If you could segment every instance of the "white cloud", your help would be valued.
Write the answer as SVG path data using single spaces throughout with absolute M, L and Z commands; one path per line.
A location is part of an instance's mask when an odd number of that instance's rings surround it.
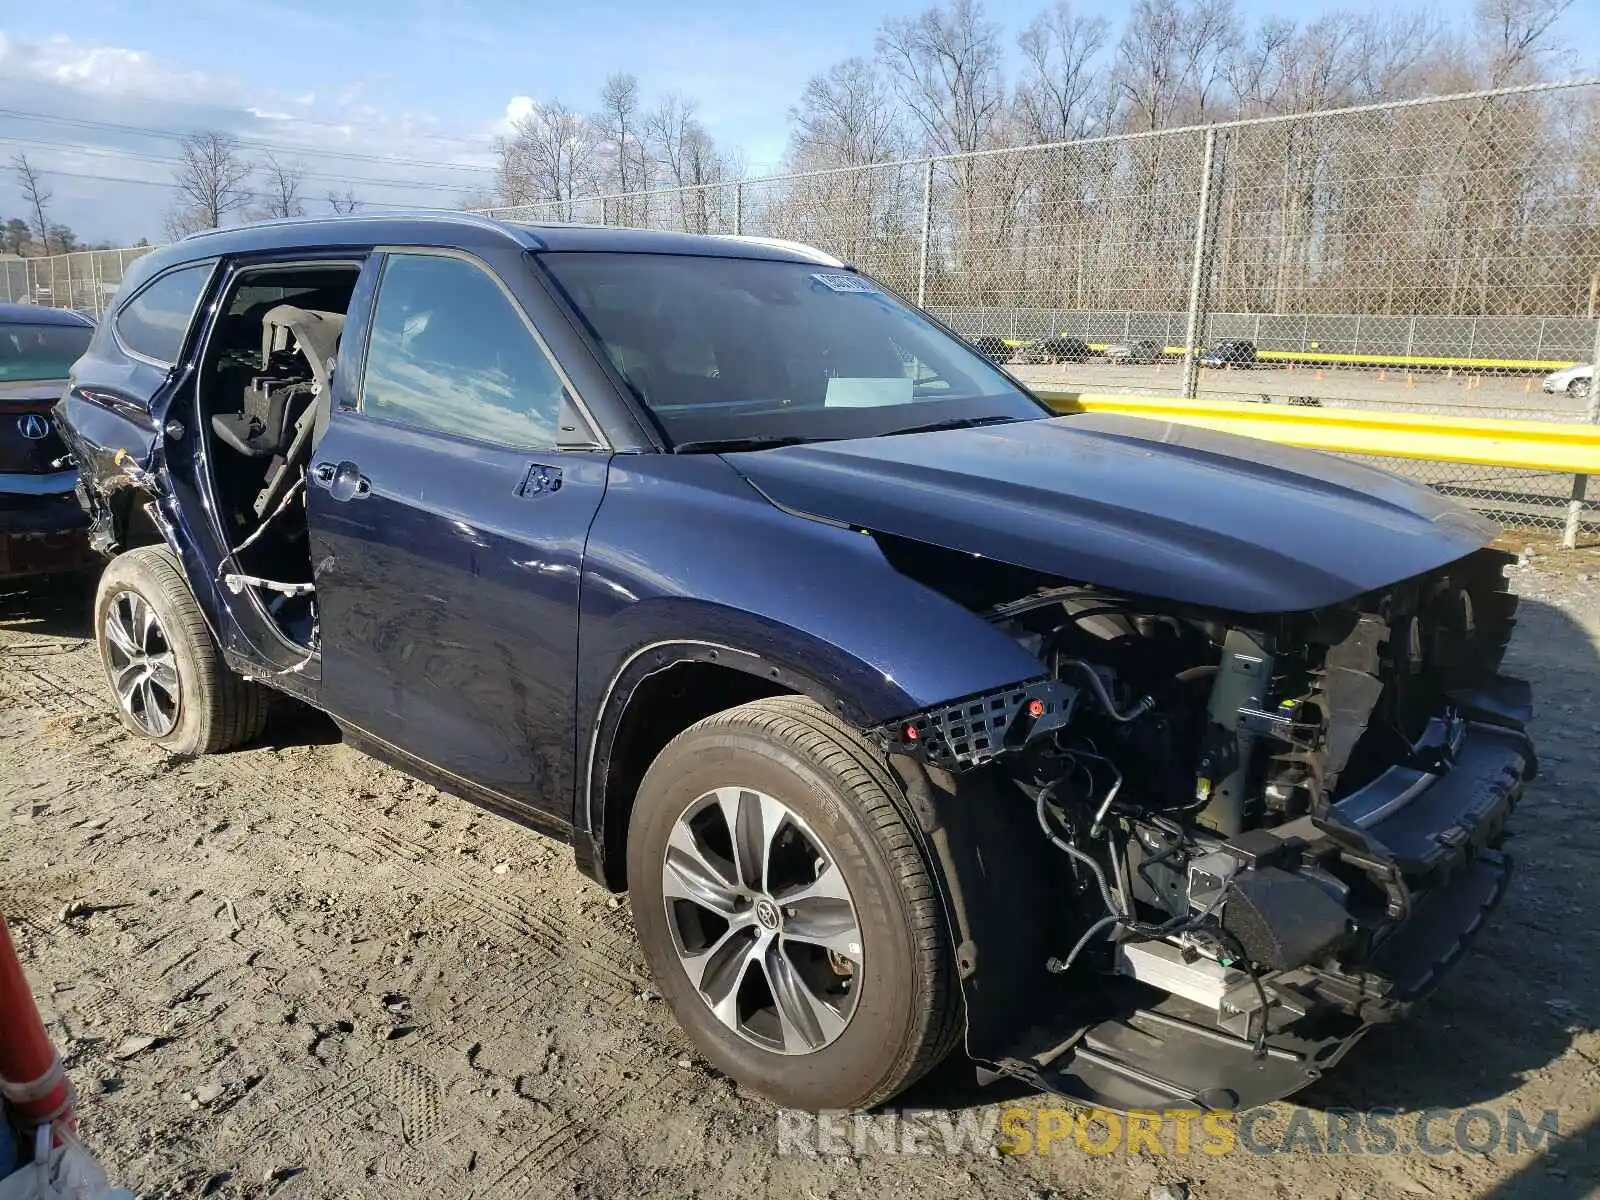
M 257 158 L 270 147 L 279 161 L 302 164 L 308 171 L 304 189 L 309 210 L 326 211 L 323 195 L 349 189 L 368 204 L 452 206 L 465 196 L 484 192 L 492 182 L 492 132 L 484 126 L 467 132 L 448 131 L 432 113 L 386 111 L 366 101 L 367 80 L 342 78 L 337 86 L 284 93 L 216 71 L 193 70 L 146 51 L 60 37 L 28 41 L 0 32 L 0 106 L 45 117 L 6 120 L 0 152 L 26 151 L 55 191 L 56 218 L 86 239 L 130 242 L 141 236 L 159 237 L 162 213 L 174 199 L 170 186 L 178 148 L 175 135 L 198 129 L 225 130 L 242 140 L 246 155 Z M 0 176 L 0 217 L 14 210 L 15 198 Z
M 175 100 L 204 99 L 227 102 L 236 96 L 240 87 L 235 79 L 196 70 L 187 70 L 161 60 L 145 51 L 78 41 L 62 36 L 30 42 L 0 34 L 0 73 L 14 79 L 30 79 L 94 95 Z
M 513 131 L 518 122 L 532 115 L 536 105 L 534 99 L 525 95 L 514 95 L 508 102 L 505 108 L 503 119 L 499 126 L 499 131 L 508 133 Z

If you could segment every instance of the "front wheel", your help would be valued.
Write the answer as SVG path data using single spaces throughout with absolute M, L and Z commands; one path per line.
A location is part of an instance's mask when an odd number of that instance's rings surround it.
M 110 561 L 101 575 L 95 602 L 95 635 L 105 673 L 123 724 L 137 736 L 175 754 L 187 756 L 220 752 L 258 737 L 266 724 L 268 692 L 233 673 L 227 666 L 172 554 L 163 546 L 134 548 Z
M 1593 385 L 1590 379 L 1575 379 L 1568 385 L 1568 393 L 1574 400 L 1586 400 L 1590 395 Z
M 628 870 L 635 922 L 653 977 L 682 1025 L 713 1065 L 786 1106 L 807 1110 L 868 1108 L 891 1097 L 939 1063 L 960 1035 L 960 1003 L 942 908 L 915 837 L 893 796 L 895 786 L 872 746 L 809 700 L 784 696 L 749 703 L 702 720 L 669 744 L 643 777 L 630 822 Z

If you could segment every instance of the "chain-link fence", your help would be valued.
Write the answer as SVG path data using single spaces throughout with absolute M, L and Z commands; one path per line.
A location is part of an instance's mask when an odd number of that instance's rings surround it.
M 32 258 L 0 257 L 0 303 L 32 303 L 74 309 L 99 318 L 121 284 L 126 267 L 154 247 L 143 246 L 108 250 L 91 250 Z
M 1138 392 L 1590 422 L 1600 419 L 1592 373 L 1556 374 L 1600 359 L 1600 81 L 1589 80 L 978 153 L 486 210 L 510 221 L 560 221 L 791 239 L 833 252 L 933 311 L 963 335 L 999 347 L 1017 372 L 1031 382 L 1087 392 Z M 1563 526 L 1580 479 L 1413 463 L 1429 481 L 1519 525 Z M 0 298 L 69 305 L 99 315 L 136 250 L 0 262 Z

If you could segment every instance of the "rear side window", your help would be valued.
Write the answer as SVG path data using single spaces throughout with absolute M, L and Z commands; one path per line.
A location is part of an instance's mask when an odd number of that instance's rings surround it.
M 563 396 L 562 382 L 512 301 L 483 269 L 461 259 L 436 255 L 392 254 L 380 280 L 367 357 L 360 409 L 369 415 L 417 427 L 522 449 L 555 447 Z
M 177 361 L 188 327 L 211 270 L 211 265 L 207 263 L 170 272 L 143 289 L 118 313 L 115 322 L 116 333 L 126 349 L 166 364 Z

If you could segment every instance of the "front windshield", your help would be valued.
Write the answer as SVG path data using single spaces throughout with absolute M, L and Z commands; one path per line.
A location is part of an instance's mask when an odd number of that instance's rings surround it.
M 45 324 L 0 323 L 0 382 L 39 381 L 66 379 L 74 362 L 85 352 L 93 331 L 88 326 Z
M 601 252 L 554 252 L 538 256 L 589 326 L 616 369 L 675 445 L 729 441 L 816 440 L 889 434 L 928 425 L 1041 418 L 1050 413 L 964 343 L 940 330 L 915 310 L 861 275 L 811 264 L 703 256 Z

